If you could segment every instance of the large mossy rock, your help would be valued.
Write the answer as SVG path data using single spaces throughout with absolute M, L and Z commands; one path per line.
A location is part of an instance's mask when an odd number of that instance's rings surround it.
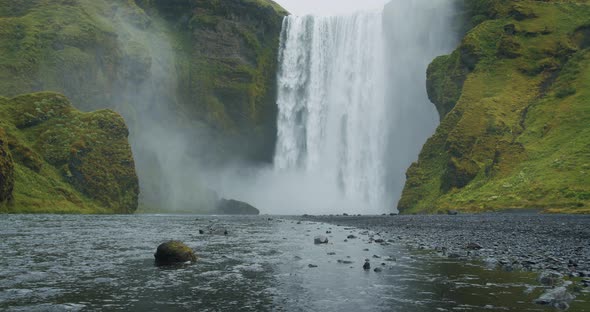
M 179 241 L 169 241 L 158 246 L 155 255 L 154 253 L 155 261 L 156 265 L 161 266 L 171 265 L 188 262 L 196 262 L 197 258 L 192 249 L 183 243 Z
M 14 181 L 14 166 L 12 156 L 9 149 L 8 144 L 8 139 L 4 130 L 0 124 L 0 204 L 4 203 L 11 200 L 13 195 Z
M 122 117 L 113 111 L 105 110 L 89 113 L 83 113 L 75 110 L 64 96 L 56 93 L 37 93 L 24 95 L 0 102 L 0 118 L 6 132 L 6 142 L 14 159 L 15 167 L 14 202 L 5 208 L 3 212 L 52 212 L 93 213 L 132 213 L 137 209 L 139 188 L 133 157 L 127 138 L 129 133 Z
M 428 91 L 441 116 L 441 124 L 434 135 L 425 145 L 418 160 L 407 172 L 407 182 L 398 208 L 404 213 L 445 211 L 451 209 L 471 211 L 483 211 L 507 208 L 539 208 L 554 212 L 590 212 L 590 99 L 590 51 L 589 47 L 590 3 L 585 1 L 523 1 L 479 0 L 466 2 L 466 21 L 470 28 L 456 50 L 450 55 L 437 58 L 428 69 Z

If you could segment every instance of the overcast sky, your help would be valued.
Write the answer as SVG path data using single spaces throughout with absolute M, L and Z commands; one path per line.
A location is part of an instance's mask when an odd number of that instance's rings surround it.
M 340 15 L 362 10 L 369 10 L 371 9 L 382 8 L 384 4 L 390 0 L 276 0 L 274 1 L 280 4 L 291 13 L 297 15 L 313 14 L 326 15 Z

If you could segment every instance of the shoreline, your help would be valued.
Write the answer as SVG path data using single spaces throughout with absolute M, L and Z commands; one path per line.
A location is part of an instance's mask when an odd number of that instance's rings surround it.
M 509 213 L 495 213 L 448 215 L 406 215 L 384 216 L 305 216 L 297 217 L 302 220 L 320 222 L 344 226 L 351 226 L 374 232 L 387 239 L 380 244 L 398 243 L 411 249 L 428 250 L 436 252 L 442 256 L 457 259 L 482 261 L 491 267 L 498 267 L 506 271 L 520 270 L 537 272 L 556 271 L 567 277 L 590 277 L 590 215 L 562 215 L 507 212 Z

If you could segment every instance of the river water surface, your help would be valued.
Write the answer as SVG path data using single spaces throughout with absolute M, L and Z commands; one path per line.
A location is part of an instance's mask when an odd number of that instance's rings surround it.
M 162 215 L 94 216 L 6 215 L 0 221 L 0 311 L 411 311 L 552 311 L 531 302 L 543 292 L 532 273 L 508 273 L 478 264 L 450 260 L 431 253 L 410 252 L 394 242 L 382 245 L 371 242 L 370 238 L 379 239 L 378 234 L 340 226 L 269 217 L 213 217 Z M 196 264 L 169 268 L 155 267 L 153 254 L 158 244 L 173 239 L 183 241 L 197 252 L 200 259 Z M 588 302 L 573 301 L 571 311 L 587 311 Z M 326 235 L 330 241 L 328 245 L 314 245 L 314 235 Z M 365 271 L 362 267 L 368 258 L 373 270 Z M 348 234 L 358 237 L 346 241 Z M 378 266 L 382 272 L 373 271 Z

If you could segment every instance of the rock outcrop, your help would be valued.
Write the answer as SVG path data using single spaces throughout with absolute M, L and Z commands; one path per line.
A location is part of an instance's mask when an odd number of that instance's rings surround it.
M 465 2 L 465 18 L 468 31 L 457 49 L 451 55 L 438 57 L 428 68 L 428 94 L 440 113 L 442 122 L 434 135 L 425 144 L 418 161 L 407 170 L 407 182 L 398 208 L 402 213 L 437 212 L 453 209 L 474 212 L 508 208 L 539 208 L 555 212 L 590 212 L 590 136 L 588 102 L 590 95 L 590 80 L 584 73 L 590 71 L 589 26 L 590 4 L 586 2 L 556 1 L 517 1 L 478 0 Z
M 215 214 L 230 215 L 258 215 L 261 213 L 258 209 L 247 203 L 235 200 L 230 200 L 222 199 L 218 202 L 216 211 L 214 212 Z
M 65 96 L 55 93 L 36 93 L 19 96 L 11 99 L 0 99 L 0 130 L 0 163 L 0 199 L 12 199 L 10 204 L 5 206 L 1 211 L 8 212 L 38 212 L 97 213 L 132 213 L 137 209 L 139 189 L 135 166 L 130 146 L 127 139 L 129 133 L 122 117 L 113 111 L 105 110 L 89 113 L 82 113 L 73 108 Z

